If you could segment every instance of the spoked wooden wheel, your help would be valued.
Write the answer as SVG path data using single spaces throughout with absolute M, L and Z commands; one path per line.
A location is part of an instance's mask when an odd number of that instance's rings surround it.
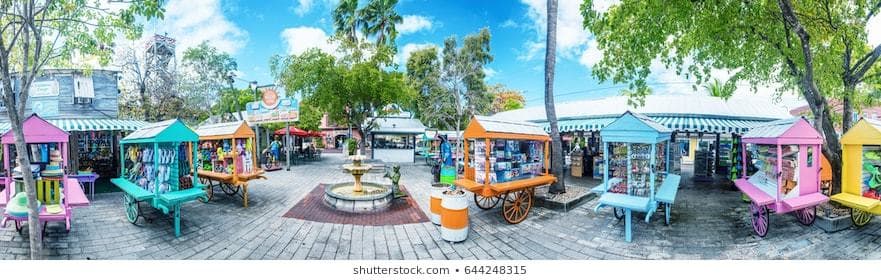
M 522 222 L 527 217 L 533 203 L 533 195 L 531 191 L 525 189 L 520 191 L 510 192 L 505 195 L 503 203 L 503 210 L 502 214 L 504 219 L 511 224 L 516 224 Z
M 752 225 L 756 234 L 760 237 L 765 237 L 768 231 L 769 223 L 769 212 L 766 206 L 759 206 L 754 203 L 750 203 L 750 211 L 751 215 Z
M 809 207 L 811 208 L 806 208 L 800 209 L 795 212 L 795 214 L 797 218 L 800 223 L 806 226 L 808 226 L 812 225 L 815 220 L 816 216 L 816 207 Z
M 625 210 L 622 208 L 613 208 L 613 212 L 616 219 L 623 219 L 625 215 Z
M 135 224 L 139 217 L 139 208 L 138 203 L 132 196 L 128 194 L 124 194 L 124 204 L 126 211 L 126 217 L 129 222 Z
M 498 203 L 501 199 L 501 197 L 499 196 L 494 196 L 486 197 L 476 194 L 473 196 L 475 203 L 480 209 L 484 210 L 488 210 L 494 208 Z
M 865 211 L 864 211 L 857 209 L 852 208 L 851 211 L 851 217 L 854 225 L 858 227 L 861 227 L 869 223 L 873 217 L 873 215 Z
M 214 194 L 213 185 L 211 181 L 207 179 L 203 178 L 199 179 L 203 184 L 205 186 L 204 190 L 206 193 L 206 197 L 204 198 L 197 199 L 201 202 L 206 203 L 210 201 L 213 197 Z
M 221 183 L 221 188 L 224 193 L 228 195 L 232 196 L 238 193 L 239 189 L 240 188 L 232 185 L 233 184 L 225 183 Z

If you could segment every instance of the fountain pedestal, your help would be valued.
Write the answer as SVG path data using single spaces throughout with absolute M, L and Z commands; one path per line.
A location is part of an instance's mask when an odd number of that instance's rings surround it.
M 326 187 L 324 199 L 327 205 L 337 210 L 354 213 L 370 212 L 387 208 L 393 197 L 392 189 L 388 186 L 378 184 L 361 182 L 361 177 L 371 169 L 372 165 L 362 163 L 365 157 L 359 153 L 348 158 L 352 159 L 352 164 L 345 164 L 341 167 L 354 177 L 354 182 L 341 183 L 332 185 Z

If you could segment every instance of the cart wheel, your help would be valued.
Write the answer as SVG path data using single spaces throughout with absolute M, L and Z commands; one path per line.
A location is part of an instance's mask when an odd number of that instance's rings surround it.
M 873 215 L 865 211 L 864 211 L 857 209 L 852 208 L 851 211 L 851 217 L 854 225 L 858 227 L 861 227 L 869 223 L 873 217 Z
M 625 210 L 621 208 L 613 208 L 613 212 L 616 219 L 623 219 L 625 215 Z
M 203 198 L 198 198 L 199 201 L 205 203 L 209 202 L 213 197 L 214 195 L 213 185 L 210 184 L 210 181 L 209 184 L 205 184 L 206 187 L 205 187 L 204 191 L 206 192 L 206 196 Z
M 486 197 L 476 194 L 473 196 L 475 203 L 480 209 L 484 210 L 488 210 L 494 208 L 498 203 L 501 199 L 501 197 L 499 196 L 494 196 Z
M 228 183 L 221 183 L 221 188 L 224 193 L 228 195 L 232 196 L 238 193 L 239 189 L 239 187 L 234 186 Z
M 505 195 L 502 214 L 504 219 L 511 224 L 516 224 L 522 222 L 527 216 L 531 208 L 533 201 L 532 191 L 528 190 L 519 190 L 521 191 L 510 192 Z
M 816 207 L 812 207 L 808 208 L 805 208 L 797 210 L 795 214 L 797 218 L 800 223 L 806 226 L 808 226 L 812 225 L 815 220 L 816 216 Z
M 752 224 L 755 232 L 759 237 L 765 237 L 768 231 L 769 223 L 769 214 L 768 210 L 766 206 L 759 206 L 754 203 L 750 203 L 750 211 L 752 220 Z
M 139 217 L 139 208 L 138 203 L 132 196 L 128 194 L 124 194 L 124 204 L 126 211 L 126 215 L 127 219 L 130 223 L 135 224 Z

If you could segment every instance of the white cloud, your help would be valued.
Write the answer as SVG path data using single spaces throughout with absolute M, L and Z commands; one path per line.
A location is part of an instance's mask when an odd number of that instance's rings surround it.
M 598 43 L 593 39 L 587 43 L 587 47 L 582 54 L 579 60 L 579 63 L 586 67 L 591 68 L 603 58 L 603 53 L 598 47 Z
M 505 28 L 511 28 L 518 27 L 518 24 L 512 20 L 510 19 L 509 19 L 505 21 L 500 25 L 500 27 Z
M 876 15 L 871 18 L 866 24 L 867 40 L 870 46 L 875 46 L 881 44 L 881 16 Z
M 486 80 L 487 79 L 491 79 L 496 76 L 499 72 L 499 71 L 489 67 L 484 67 L 484 72 Z
M 302 16 L 309 12 L 312 8 L 313 4 L 313 0 L 297 0 L 298 5 L 297 6 L 294 10 L 294 11 L 298 16 Z
M 395 57 L 395 62 L 399 64 L 401 67 L 406 68 L 406 64 L 412 52 L 423 49 L 433 47 L 437 48 L 438 46 L 432 43 L 424 43 L 420 44 L 412 43 L 408 43 L 402 47 L 399 53 Z
M 428 18 L 423 16 L 417 15 L 404 15 L 402 23 L 396 26 L 397 30 L 400 34 L 409 34 L 418 32 L 424 30 L 430 30 L 433 26 L 433 22 Z
M 580 7 L 581 1 L 570 0 L 558 2 L 557 27 L 556 33 L 557 45 L 557 50 L 561 57 L 565 59 L 575 59 L 580 52 L 584 56 L 583 52 L 590 38 L 590 34 L 583 26 L 583 18 L 580 12 Z M 531 28 L 535 33 L 535 38 L 526 42 L 524 48 L 527 52 L 519 57 L 522 60 L 530 60 L 536 58 L 538 53 L 544 48 L 545 43 L 547 20 L 547 2 L 544 0 L 520 0 L 528 7 L 526 15 L 533 23 Z M 605 11 L 620 1 L 616 0 L 602 0 L 600 1 L 594 1 L 594 8 L 600 11 Z
M 167 33 L 169 37 L 175 38 L 177 42 L 177 50 L 180 54 L 186 49 L 197 45 L 204 41 L 220 50 L 234 55 L 245 46 L 248 40 L 248 33 L 225 17 L 221 8 L 220 0 L 172 0 L 167 3 L 164 19 L 150 23 L 145 26 L 145 38 L 151 37 L 152 33 L 161 34 Z
M 329 36 L 321 28 L 302 26 L 298 27 L 288 28 L 282 31 L 280 35 L 283 41 L 287 44 L 288 54 L 292 54 L 299 55 L 311 48 L 317 48 L 329 54 L 337 54 L 337 44 L 329 41 Z

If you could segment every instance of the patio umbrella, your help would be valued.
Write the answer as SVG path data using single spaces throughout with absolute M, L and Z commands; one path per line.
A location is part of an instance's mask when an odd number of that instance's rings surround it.
M 309 136 L 309 132 L 303 130 L 295 127 L 290 127 L 290 135 L 301 137 L 307 137 Z M 286 134 L 285 129 L 286 128 L 282 128 L 275 131 L 275 135 L 284 135 Z

